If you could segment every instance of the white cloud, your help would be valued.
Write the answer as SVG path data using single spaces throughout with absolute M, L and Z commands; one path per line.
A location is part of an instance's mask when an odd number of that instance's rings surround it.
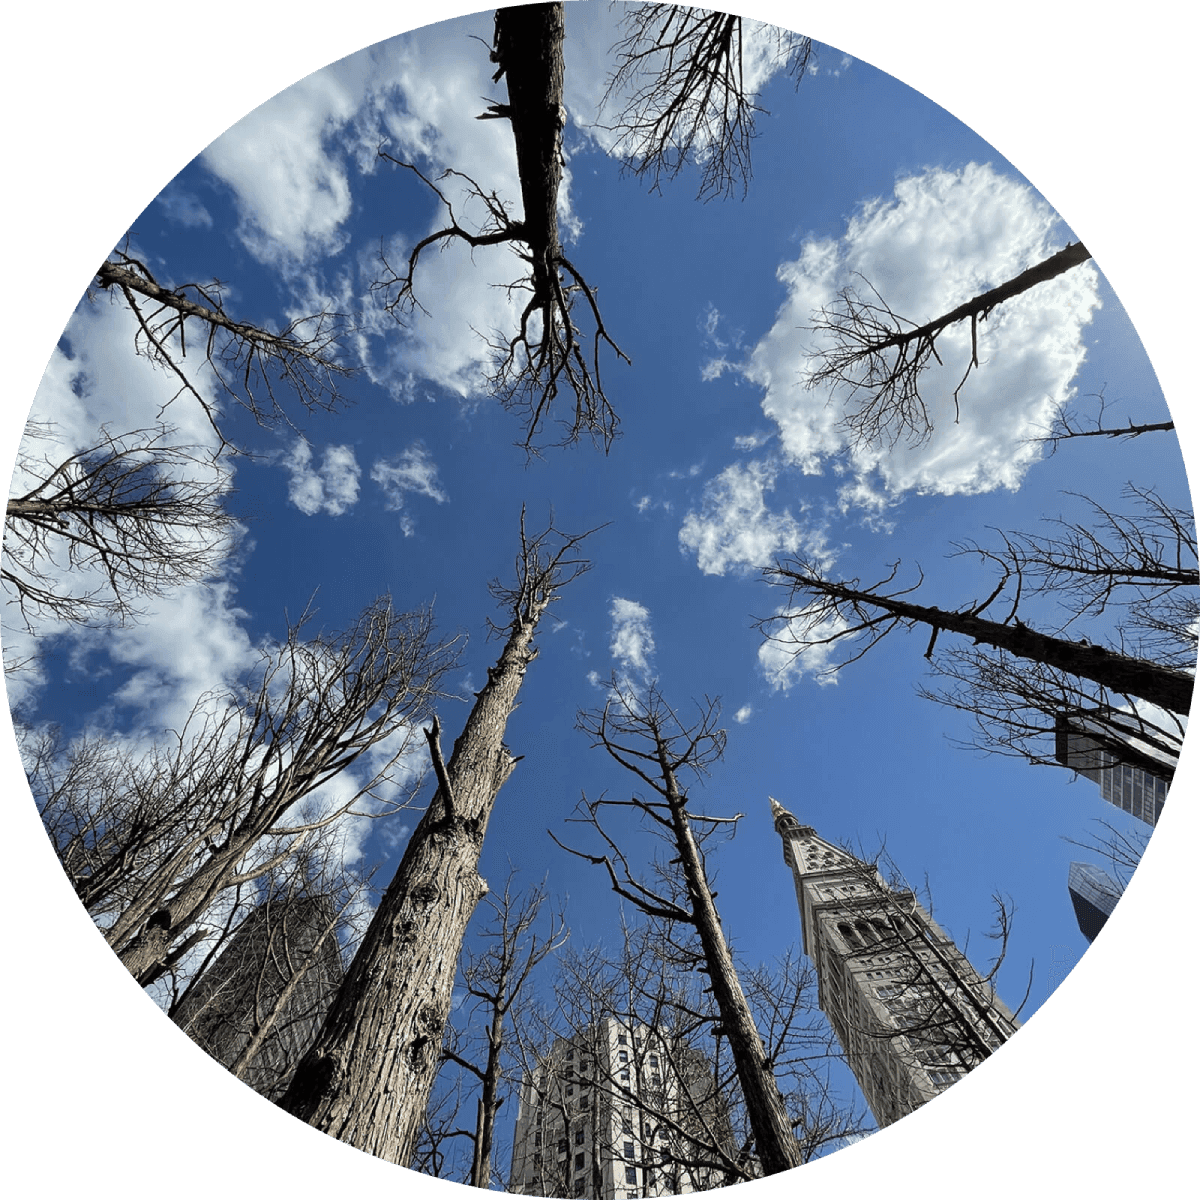
M 649 679 L 652 671 L 651 661 L 655 648 L 650 622 L 650 611 L 640 603 L 619 597 L 614 597 L 610 604 L 611 629 L 610 652 L 620 667 L 622 675 L 637 675 L 643 680 Z
M 753 461 L 744 465 L 733 464 L 705 486 L 699 511 L 690 510 L 685 517 L 678 536 L 681 548 L 696 555 L 697 564 L 704 573 L 722 575 L 731 570 L 745 570 L 769 565 L 777 555 L 797 553 L 802 548 L 825 561 L 824 534 L 819 528 L 803 525 L 787 511 L 773 513 L 767 507 L 764 494 L 775 486 L 777 470 L 773 463 Z
M 164 209 L 169 219 L 187 228 L 212 228 L 213 219 L 198 197 L 174 184 L 163 190 L 156 199 L 158 204 Z
M 733 716 L 734 721 L 739 724 L 744 724 L 748 722 L 753 714 L 753 708 L 749 705 L 744 705 L 735 712 Z
M 234 589 L 228 582 L 205 587 L 192 586 L 150 603 L 138 625 L 112 630 L 83 630 L 74 638 L 81 655 L 103 653 L 115 664 L 134 669 L 132 675 L 111 697 L 111 702 L 134 713 L 136 724 L 154 729 L 181 728 L 196 701 L 205 693 L 228 686 L 259 661 L 259 655 L 239 622 L 247 615 L 237 607 Z
M 740 450 L 753 450 L 761 448 L 771 438 L 772 434 L 766 431 L 758 431 L 752 434 L 735 436 L 734 447 Z
M 405 449 L 401 454 L 390 460 L 382 459 L 376 461 L 371 468 L 371 477 L 384 491 L 388 510 L 401 513 L 401 526 L 406 536 L 411 536 L 415 529 L 411 517 L 405 510 L 405 498 L 409 493 L 429 498 L 440 504 L 448 501 L 448 497 L 438 482 L 438 469 L 423 444 L 416 442 Z
M 522 212 L 515 149 L 509 122 L 476 120 L 497 91 L 486 47 L 492 37 L 493 17 L 488 12 L 437 24 L 373 46 L 310 75 L 249 114 L 207 149 L 202 162 L 232 189 L 239 214 L 239 235 L 252 253 L 299 284 L 322 261 L 346 248 L 356 178 L 379 169 L 391 172 L 398 191 L 418 182 L 405 171 L 378 163 L 377 148 L 417 166 L 441 189 L 463 228 L 478 228 L 487 220 L 486 208 L 463 177 L 442 175 L 447 168 L 469 173 L 484 192 L 497 194 L 517 218 Z M 370 379 L 409 399 L 425 379 L 465 400 L 482 400 L 493 355 L 488 343 L 497 330 L 507 337 L 515 327 L 520 300 L 504 288 L 526 272 L 510 244 L 472 250 L 460 241 L 422 255 L 414 285 L 422 309 L 408 315 L 403 327 L 381 309 L 383 297 L 367 288 L 381 273 L 378 241 L 356 256 L 357 296 L 337 309 L 362 311 L 366 333 L 357 342 Z M 572 208 L 569 169 L 559 194 L 560 231 L 565 240 L 578 236 L 581 228 Z M 447 226 L 446 210 L 429 190 L 427 234 Z M 387 250 L 399 266 L 406 262 L 412 238 L 389 237 Z
M 169 445 L 194 448 L 195 460 L 186 464 L 188 477 L 203 480 L 210 470 L 224 488 L 233 485 L 229 468 L 205 467 L 204 452 L 217 452 L 218 439 L 201 406 L 188 397 L 176 398 L 178 381 L 135 352 L 136 322 L 124 304 L 101 302 L 80 307 L 73 316 L 43 375 L 29 418 L 48 428 L 50 439 L 25 442 L 24 452 L 56 463 L 99 442 L 105 429 L 113 437 L 170 424 Z M 134 599 L 141 615 L 135 625 L 101 634 L 57 619 L 39 619 L 32 634 L 18 622 L 13 605 L 5 605 L 5 656 L 29 662 L 26 669 L 7 676 L 10 704 L 32 704 L 43 681 L 39 656 L 56 642 L 77 655 L 96 648 L 128 656 L 119 661 L 132 662 L 158 654 L 180 659 L 179 683 L 190 676 L 210 687 L 237 664 L 243 664 L 247 645 L 238 628 L 232 588 L 226 583 L 182 587 L 162 597 Z M 53 590 L 62 595 L 108 590 L 103 573 L 52 560 L 45 564 Z M 220 407 L 210 374 L 199 364 L 189 364 L 189 374 L 215 413 Z M 20 494 L 35 483 L 18 468 L 12 482 L 13 494 Z M 155 703 L 178 713 L 178 696 L 160 693 Z M 189 620 L 177 620 L 178 613 L 187 611 Z M 142 703 L 131 691 L 131 703 Z M 214 574 L 224 568 L 217 560 Z
M 360 470 L 352 447 L 345 445 L 331 445 L 325 449 L 320 467 L 314 471 L 312 464 L 312 449 L 303 438 L 297 438 L 292 451 L 282 460 L 289 473 L 288 499 L 301 511 L 310 516 L 322 512 L 335 516 L 343 514 L 358 501 Z
M 914 321 L 930 319 L 1049 256 L 1067 241 L 1056 216 L 1026 185 L 986 166 L 970 165 L 958 172 L 934 169 L 898 182 L 893 197 L 864 203 L 841 239 L 808 239 L 796 260 L 782 264 L 776 274 L 789 292 L 770 331 L 759 341 L 742 367 L 746 377 L 764 387 L 763 411 L 776 423 L 786 459 L 807 473 L 820 474 L 833 458 L 847 466 L 853 478 L 841 495 L 847 505 L 877 508 L 903 493 L 969 494 L 1019 486 L 1029 466 L 1041 457 L 1041 448 L 1028 440 L 1047 425 L 1054 409 L 1074 394 L 1070 383 L 1084 358 L 1083 331 L 1098 303 L 1097 274 L 1089 263 L 1000 306 L 979 328 L 980 367 L 961 392 L 961 412 L 956 416 L 952 394 L 970 358 L 970 327 L 950 328 L 937 342 L 945 367 L 933 366 L 921 379 L 935 431 L 925 444 L 884 449 L 851 446 L 839 422 L 845 411 L 844 398 L 825 389 L 807 389 L 802 381 L 821 334 L 797 332 L 811 327 L 814 313 L 833 303 L 842 288 L 870 280 L 894 311 Z
M 310 75 L 256 108 L 203 151 L 202 163 L 232 188 L 239 217 L 238 233 L 244 245 L 261 261 L 284 268 L 341 249 L 346 239 L 341 227 L 351 211 L 350 185 L 344 160 L 328 143 L 331 136 L 347 124 L 363 99 L 339 65 Z
M 791 626 L 783 625 L 759 647 L 757 657 L 761 673 L 774 690 L 788 691 L 806 676 L 812 676 L 820 686 L 835 685 L 838 681 L 835 664 L 832 660 L 834 646 L 830 644 L 802 645 L 791 636 Z M 805 643 L 838 636 L 850 626 L 836 613 L 815 625 L 809 625 L 804 621 L 808 608 L 780 608 L 775 615 L 798 618 L 803 626 Z

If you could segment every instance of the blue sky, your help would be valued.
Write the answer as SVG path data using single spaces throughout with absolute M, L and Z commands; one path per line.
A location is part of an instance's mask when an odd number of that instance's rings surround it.
M 1020 911 L 1002 994 L 1015 1003 L 1035 959 L 1034 1004 L 1083 948 L 1065 894 L 1066 863 L 1077 853 L 1060 841 L 1106 813 L 1090 784 L 949 748 L 952 717 L 913 696 L 923 639 L 895 640 L 826 688 L 801 678 L 784 691 L 761 672 L 750 618 L 776 603 L 747 570 L 777 549 L 836 549 L 838 571 L 866 574 L 898 557 L 918 560 L 947 603 L 963 597 L 942 558 L 947 542 L 994 525 L 1022 529 L 1063 510 L 1062 490 L 1112 497 L 1126 478 L 1156 481 L 1173 500 L 1186 501 L 1179 457 L 1147 444 L 1063 449 L 1051 463 L 1025 462 L 1021 427 L 1038 417 L 1020 398 L 1073 387 L 1081 397 L 1102 387 L 1122 418 L 1161 419 L 1164 406 L 1136 339 L 1102 280 L 1067 299 L 1088 322 L 1054 318 L 1017 380 L 979 376 L 967 402 L 1004 419 L 968 422 L 921 454 L 881 463 L 846 457 L 822 414 L 794 389 L 796 315 L 827 285 L 816 258 L 874 266 L 917 289 L 923 265 L 957 243 L 936 215 L 953 207 L 969 230 L 994 221 L 979 271 L 999 279 L 1068 239 L 994 149 L 862 61 L 824 50 L 817 76 L 770 91 L 748 200 L 697 206 L 685 176 L 653 198 L 572 131 L 570 208 L 583 227 L 572 255 L 600 291 L 612 334 L 634 361 L 607 373 L 625 432 L 608 459 L 586 448 L 554 452 L 526 467 L 513 420 L 470 392 L 478 352 L 468 327 L 496 314 L 490 262 L 433 261 L 428 293 L 449 295 L 463 325 L 377 338 L 350 412 L 298 421 L 312 445 L 308 459 L 294 435 L 240 431 L 265 460 L 238 466 L 233 506 L 246 517 L 249 543 L 224 590 L 176 598 L 131 635 L 63 645 L 36 694 L 40 714 L 143 731 L 237 666 L 319 587 L 321 619 L 336 628 L 385 587 L 404 605 L 436 597 L 440 625 L 472 635 L 465 670 L 478 679 L 496 651 L 482 639 L 487 579 L 507 569 L 520 502 L 572 529 L 613 521 L 594 541 L 595 570 L 562 597 L 558 632 L 546 631 L 507 741 L 527 759 L 503 791 L 485 853 L 484 874 L 498 875 L 507 857 L 570 879 L 571 925 L 582 942 L 610 934 L 615 907 L 599 881 L 566 866 L 541 833 L 567 814 L 579 789 L 621 786 L 570 725 L 570 714 L 600 698 L 588 675 L 626 665 L 613 655 L 614 615 L 641 615 L 644 665 L 677 704 L 703 692 L 721 694 L 730 723 L 729 752 L 706 789 L 713 810 L 746 810 L 744 828 L 722 858 L 722 912 L 732 936 L 751 960 L 771 956 L 799 936 L 793 896 L 765 810 L 768 791 L 828 837 L 879 840 L 915 880 L 928 871 L 939 918 L 957 934 L 985 929 L 991 890 L 1010 892 Z M 445 54 L 445 67 L 404 77 L 391 54 L 341 65 L 236 129 L 130 224 L 138 247 L 176 281 L 215 275 L 232 282 L 238 315 L 264 320 L 314 295 L 361 287 L 359 264 L 381 237 L 421 235 L 433 209 L 385 168 L 364 176 L 346 144 L 375 145 L 362 100 L 393 82 L 415 107 L 466 98 L 419 136 L 450 164 L 511 190 L 513 171 L 500 123 L 473 122 L 475 97 L 488 88 L 482 49 L 441 29 L 421 58 Z M 103 304 L 67 333 L 73 361 L 96 379 L 97 406 L 119 380 L 127 403 L 154 403 L 155 383 L 125 359 Z M 875 215 L 916 236 L 917 257 L 896 259 Z M 585 112 L 587 70 L 568 57 L 568 100 Z M 262 190 L 264 149 L 291 169 Z M 442 724 L 455 730 L 466 708 L 447 708 Z M 340 127 L 323 145 L 313 135 L 330 121 Z M 569 26 L 572 52 L 588 43 Z

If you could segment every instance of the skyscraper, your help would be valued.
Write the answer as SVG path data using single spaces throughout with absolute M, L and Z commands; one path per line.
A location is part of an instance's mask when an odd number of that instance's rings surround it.
M 1060 717 L 1056 722 L 1056 758 L 1058 762 L 1096 783 L 1104 800 L 1152 826 L 1156 825 L 1161 815 L 1176 764 L 1176 756 L 1165 748 L 1152 744 L 1134 727 L 1123 728 L 1117 713 L 1102 725 L 1085 719 Z
M 772 813 L 795 884 L 805 951 L 817 969 L 820 1006 L 829 1018 L 876 1121 L 881 1127 L 901 1118 L 944 1090 L 1003 1044 L 1019 1026 L 1014 1016 L 909 890 L 889 888 L 875 867 L 822 839 L 772 798 Z
M 173 1019 L 194 1041 L 230 1070 L 255 1039 L 259 1040 L 241 1077 L 249 1086 L 272 1101 L 281 1097 L 299 1060 L 311 1046 L 343 976 L 333 903 L 325 896 L 271 900 L 254 909 L 236 930 L 225 949 L 185 992 Z
M 1123 890 L 1122 886 L 1106 872 L 1094 865 L 1080 862 L 1071 862 L 1068 872 L 1068 889 L 1080 930 L 1090 943 L 1096 936 L 1114 910 Z
M 684 1193 L 720 1185 L 721 1172 L 699 1165 L 686 1133 L 698 1115 L 706 1131 L 719 1130 L 733 1153 L 728 1118 L 703 1055 L 689 1046 L 669 1045 L 652 1030 L 607 1019 L 585 1033 L 560 1041 L 521 1083 L 508 1191 L 528 1195 L 623 1200 Z

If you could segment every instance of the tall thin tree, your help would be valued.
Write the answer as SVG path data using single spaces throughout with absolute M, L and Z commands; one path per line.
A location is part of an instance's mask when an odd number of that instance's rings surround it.
M 577 551 L 585 535 L 566 536 L 550 525 L 536 537 L 527 536 L 523 511 L 515 584 L 492 583 L 491 593 L 509 612 L 508 624 L 491 628 L 506 639 L 447 762 L 442 760 L 437 719 L 426 733 L 438 783 L 437 791 L 415 831 L 313 1049 L 301 1063 L 280 1106 L 317 1128 L 376 1156 L 404 1165 L 410 1161 L 438 1068 L 460 950 L 468 921 L 488 887 L 477 871 L 483 840 L 498 793 L 518 761 L 503 742 L 505 730 L 527 670 L 537 653 L 533 641 L 538 622 L 566 585 L 590 568 Z
M 614 679 L 610 698 L 602 710 L 579 714 L 579 726 L 619 764 L 645 783 L 655 796 L 581 801 L 581 820 L 593 827 L 607 845 L 607 853 L 595 855 L 562 846 L 571 853 L 606 869 L 615 892 L 650 916 L 690 927 L 699 943 L 698 964 L 708 974 L 724 1037 L 728 1041 L 754 1136 L 756 1154 L 766 1175 L 802 1165 L 801 1150 L 733 962 L 708 877 L 703 841 L 714 829 L 735 827 L 740 817 L 712 817 L 696 811 L 680 778 L 687 773 L 702 775 L 723 753 L 725 734 L 718 728 L 719 706 L 714 700 L 702 704 L 696 722 L 686 726 L 652 685 L 642 698 Z M 677 875 L 669 874 L 659 889 L 640 883 L 631 872 L 627 858 L 600 823 L 599 813 L 616 808 L 632 809 L 660 832 L 676 854 Z

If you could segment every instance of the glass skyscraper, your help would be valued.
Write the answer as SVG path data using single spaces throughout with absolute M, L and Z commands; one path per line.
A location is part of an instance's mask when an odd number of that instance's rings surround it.
M 1112 913 L 1123 890 L 1122 886 L 1101 868 L 1088 863 L 1071 862 L 1068 873 L 1068 888 L 1080 930 L 1090 943 L 1096 936 Z

